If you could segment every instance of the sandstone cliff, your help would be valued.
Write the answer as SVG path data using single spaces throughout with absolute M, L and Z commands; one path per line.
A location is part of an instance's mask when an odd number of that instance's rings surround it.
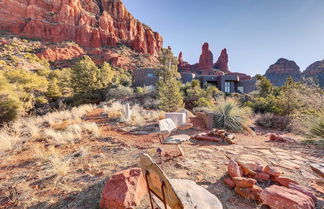
M 9 31 L 15 34 L 31 38 L 37 38 L 53 42 L 74 41 L 83 47 L 95 48 L 109 46 L 116 46 L 119 44 L 125 44 L 135 51 L 156 56 L 162 47 L 162 38 L 159 34 L 140 22 L 131 15 L 120 0 L 57 0 L 53 1 L 43 0 L 2 0 L 0 3 L 0 30 L 4 30 Z

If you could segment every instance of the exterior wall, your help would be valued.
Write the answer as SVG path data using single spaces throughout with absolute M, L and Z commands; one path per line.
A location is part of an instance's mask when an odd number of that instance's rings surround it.
M 139 86 L 143 87 L 144 86 L 155 86 L 158 81 L 157 69 L 140 69 L 142 70 L 137 70 L 133 72 L 133 86 L 137 87 Z M 153 77 L 150 77 L 147 75 L 152 74 L 153 74 Z
M 243 80 L 239 81 L 237 85 L 238 87 L 241 86 L 244 88 L 244 92 L 242 93 L 249 93 L 255 90 L 256 90 L 256 81 L 255 79 L 253 80 Z

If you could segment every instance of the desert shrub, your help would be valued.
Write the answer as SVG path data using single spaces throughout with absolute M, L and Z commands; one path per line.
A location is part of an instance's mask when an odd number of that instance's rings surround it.
M 120 85 L 121 86 L 119 86 L 112 88 L 109 89 L 106 95 L 106 100 L 117 99 L 123 99 L 129 97 L 133 97 L 134 95 L 134 90 L 132 88 Z
M 225 99 L 223 98 L 224 99 L 219 99 L 217 104 L 215 108 L 213 109 L 214 117 L 214 124 L 215 128 L 225 129 L 228 130 L 236 132 L 240 132 L 248 130 L 248 128 L 251 122 L 250 119 L 251 115 L 251 111 L 249 107 L 241 107 L 237 100 L 230 98 Z
M 272 129 L 276 129 L 284 131 L 284 130 L 288 131 L 291 130 L 292 126 L 292 121 L 291 117 L 287 116 L 283 116 L 277 115 L 271 113 L 268 113 L 264 114 L 260 114 L 256 116 L 255 124 L 256 122 L 256 124 L 266 128 Z
M 15 120 L 18 116 L 19 112 L 19 108 L 20 106 L 17 101 L 14 100 L 4 95 L 2 97 L 0 94 L 0 126 L 5 123 L 8 122 Z
M 107 115 L 109 119 L 116 120 L 118 119 L 119 120 L 123 118 L 124 116 L 124 105 L 120 102 L 116 101 L 118 102 L 113 102 L 111 105 L 107 106 L 104 107 L 104 110 Z

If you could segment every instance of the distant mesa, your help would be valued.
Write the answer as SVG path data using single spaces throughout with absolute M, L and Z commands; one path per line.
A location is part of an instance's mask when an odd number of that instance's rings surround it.
M 179 64 L 178 67 L 180 72 L 188 72 L 200 75 L 226 75 L 224 74 L 233 75 L 237 75 L 242 80 L 248 80 L 252 79 L 252 77 L 243 73 L 230 72 L 228 65 L 229 60 L 228 57 L 227 50 L 226 48 L 222 50 L 220 55 L 217 60 L 215 64 L 213 61 L 213 54 L 210 50 L 209 48 L 209 44 L 207 42 L 203 44 L 202 48 L 202 52 L 200 56 L 199 61 L 198 63 L 192 65 L 187 62 L 184 61 L 182 52 L 179 53 L 178 60 Z
M 264 76 L 268 78 L 272 83 L 273 85 L 278 86 L 283 86 L 286 81 L 288 77 L 292 77 L 295 81 L 300 81 L 303 77 L 306 78 L 313 78 L 320 86 L 324 87 L 324 60 L 315 62 L 308 67 L 307 67 L 305 71 L 303 72 L 300 71 L 300 67 L 294 61 L 283 58 L 280 58 L 276 63 L 272 64 L 266 72 Z

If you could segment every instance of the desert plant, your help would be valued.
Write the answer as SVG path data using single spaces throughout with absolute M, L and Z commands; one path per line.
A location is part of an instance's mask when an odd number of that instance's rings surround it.
M 268 113 L 264 114 L 260 114 L 256 116 L 255 124 L 256 122 L 256 124 L 266 128 L 272 129 L 276 129 L 284 131 L 285 130 L 289 131 L 292 127 L 291 128 L 292 122 L 292 118 L 288 116 L 284 116 L 276 115 L 271 113 Z
M 324 114 L 322 113 L 319 117 L 315 118 L 313 118 L 310 120 L 309 121 L 309 131 L 311 136 L 318 137 L 324 139 Z
M 236 132 L 240 132 L 248 130 L 250 123 L 251 112 L 250 108 L 246 107 L 241 107 L 237 101 L 237 100 L 230 98 L 225 99 L 223 98 L 218 100 L 218 102 L 216 106 L 213 110 L 214 116 L 214 124 L 215 128 L 225 129 L 228 130 Z
M 106 96 L 106 100 L 117 99 L 123 99 L 129 97 L 133 97 L 134 95 L 134 90 L 132 88 L 120 85 L 114 88 L 109 89 Z

